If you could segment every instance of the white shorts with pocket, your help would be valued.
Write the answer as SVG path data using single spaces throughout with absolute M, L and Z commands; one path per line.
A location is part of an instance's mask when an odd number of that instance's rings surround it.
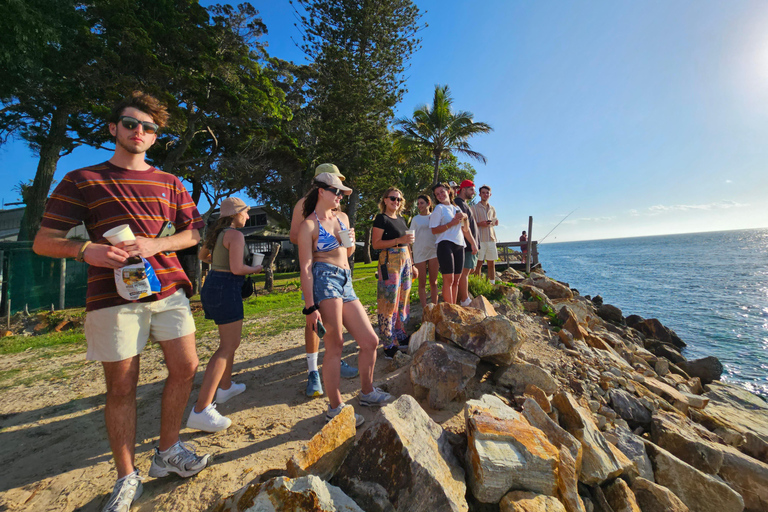
M 91 311 L 86 314 L 85 333 L 87 344 L 86 359 L 107 362 L 121 361 L 138 355 L 144 348 L 149 338 L 157 342 L 175 339 L 194 333 L 196 329 L 186 294 L 183 289 L 178 289 L 175 293 L 159 301 L 130 303 Z
M 496 244 L 497 242 L 489 241 L 487 242 L 480 242 L 477 255 L 479 261 L 494 261 L 498 259 L 498 254 Z

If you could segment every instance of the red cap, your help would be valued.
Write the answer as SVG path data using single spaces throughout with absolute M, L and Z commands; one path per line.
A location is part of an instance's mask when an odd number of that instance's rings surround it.
M 462 188 L 474 187 L 475 185 L 471 180 L 467 179 L 467 180 L 462 181 L 460 185 L 459 184 L 459 188 L 464 189 Z

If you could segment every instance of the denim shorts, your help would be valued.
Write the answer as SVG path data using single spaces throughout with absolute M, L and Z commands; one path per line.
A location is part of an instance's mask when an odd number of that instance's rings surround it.
M 335 265 L 322 262 L 315 262 L 312 267 L 313 279 L 313 293 L 314 303 L 317 304 L 326 299 L 335 298 L 341 298 L 345 303 L 353 301 L 358 299 L 352 287 L 352 277 L 350 269 L 344 269 Z
M 200 295 L 206 319 L 214 320 L 216 325 L 228 324 L 244 319 L 243 301 L 241 295 L 241 291 L 245 276 L 236 275 L 229 272 L 217 271 L 210 271 L 202 288 Z

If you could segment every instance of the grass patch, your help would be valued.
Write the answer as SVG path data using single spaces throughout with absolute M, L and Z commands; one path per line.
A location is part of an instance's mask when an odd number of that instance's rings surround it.
M 0 354 L 13 354 L 22 352 L 29 349 L 33 349 L 66 345 L 81 345 L 84 350 L 86 346 L 84 333 L 80 330 L 69 332 L 53 333 L 37 336 L 10 336 L 0 339 Z

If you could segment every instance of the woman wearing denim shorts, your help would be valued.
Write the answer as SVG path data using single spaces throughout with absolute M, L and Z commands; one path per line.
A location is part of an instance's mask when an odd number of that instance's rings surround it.
M 196 405 L 189 415 L 187 427 L 208 432 L 214 432 L 226 429 L 231 425 L 231 420 L 221 415 L 216 409 L 216 403 L 223 403 L 245 390 L 245 385 L 231 381 L 231 375 L 235 352 L 240 344 L 244 314 L 241 293 L 245 275 L 260 272 L 263 266 L 249 266 L 244 263 L 249 256 L 243 234 L 236 229 L 243 227 L 248 219 L 249 208 L 240 198 L 227 198 L 222 203 L 219 220 L 216 225 L 208 234 L 199 255 L 201 260 L 211 263 L 211 269 L 201 291 L 201 300 L 206 318 L 214 320 L 218 327 L 220 336 L 220 345 L 208 363 Z
M 323 383 L 330 403 L 326 416 L 326 422 L 339 414 L 344 406 L 339 389 L 341 356 L 343 347 L 342 328 L 346 327 L 360 348 L 358 362 L 361 385 L 359 400 L 360 406 L 381 406 L 391 400 L 392 396 L 372 386 L 378 339 L 363 307 L 352 288 L 351 275 L 348 259 L 354 252 L 354 230 L 347 228 L 349 221 L 346 214 L 338 210 L 342 196 L 350 194 L 352 190 L 344 186 L 338 176 L 330 173 L 322 173 L 316 177 L 303 205 L 305 219 L 300 226 L 298 238 L 301 283 L 305 304 L 304 312 L 308 328 L 319 330 L 318 334 L 324 337 L 326 351 L 323 362 Z M 340 241 L 348 235 L 352 242 L 351 246 L 345 248 Z M 365 419 L 356 413 L 356 425 L 361 425 Z

